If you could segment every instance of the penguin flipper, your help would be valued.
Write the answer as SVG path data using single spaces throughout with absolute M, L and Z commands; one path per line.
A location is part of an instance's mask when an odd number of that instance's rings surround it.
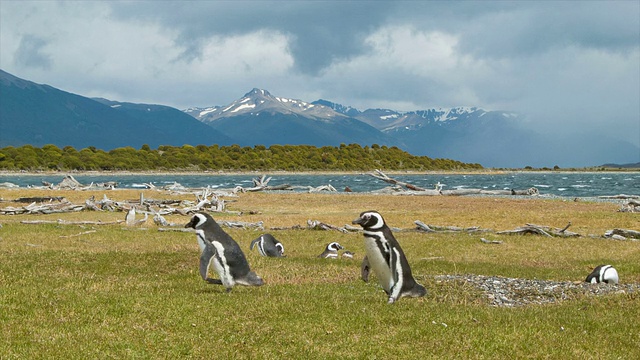
M 365 256 L 362 262 L 361 267 L 361 278 L 364 282 L 368 282 L 369 281 L 370 269 L 370 265 L 367 256 Z
M 200 259 L 199 269 L 202 279 L 210 283 L 207 279 L 208 279 L 209 268 L 212 260 L 215 254 L 215 250 L 212 245 L 207 245 L 201 254 Z

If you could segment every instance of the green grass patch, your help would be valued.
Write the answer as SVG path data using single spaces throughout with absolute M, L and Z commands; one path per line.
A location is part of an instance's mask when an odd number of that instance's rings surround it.
M 245 252 L 253 269 L 267 282 L 260 288 L 235 287 L 229 294 L 221 287 L 204 283 L 197 272 L 199 254 L 194 234 L 159 231 L 149 223 L 146 230 L 121 226 L 26 225 L 18 222 L 26 217 L 0 217 L 0 357 L 4 359 L 97 358 L 301 358 L 326 359 L 363 358 L 640 358 L 640 300 L 637 293 L 617 293 L 599 296 L 583 295 L 557 303 L 510 308 L 492 307 L 478 288 L 460 281 L 438 281 L 437 275 L 470 274 L 562 281 L 582 281 L 593 267 L 601 263 L 615 263 L 623 283 L 640 283 L 640 244 L 584 237 L 572 239 L 456 233 L 432 234 L 401 232 L 396 234 L 409 258 L 415 276 L 430 292 L 425 298 L 403 299 L 392 305 L 386 304 L 386 295 L 375 282 L 363 283 L 358 276 L 363 251 L 361 234 L 332 231 L 292 230 L 269 231 L 285 244 L 286 259 L 264 258 L 249 250 L 249 242 L 262 232 L 251 230 L 228 230 Z M 575 225 L 592 232 L 606 231 L 598 219 L 605 219 L 610 227 L 623 227 L 633 219 L 602 204 L 569 204 L 553 201 L 527 203 L 545 213 L 514 214 L 522 203 L 505 201 L 439 199 L 445 212 L 433 211 L 434 200 L 391 197 L 340 197 L 338 202 L 325 195 L 271 195 L 271 203 L 261 195 L 241 195 L 234 208 L 259 210 L 258 214 L 241 216 L 226 214 L 214 217 L 245 221 L 265 220 L 265 227 L 304 224 L 305 219 L 316 219 L 337 225 L 347 224 L 375 198 L 376 208 L 394 222 L 390 225 L 407 228 L 415 218 L 439 225 L 517 227 L 527 215 L 539 217 L 530 222 L 547 224 L 550 218 L 562 225 L 570 214 Z M 356 259 L 325 260 L 317 257 L 329 241 L 337 241 L 356 254 Z M 96 212 L 37 217 L 41 219 L 71 218 L 96 219 Z M 490 245 L 479 242 L 480 236 L 500 239 L 504 244 Z M 119 218 L 125 214 L 99 214 L 102 219 Z M 172 221 L 186 223 L 189 218 L 176 216 Z M 590 206 L 595 223 L 588 223 Z M 305 206 L 289 207 L 292 201 Z

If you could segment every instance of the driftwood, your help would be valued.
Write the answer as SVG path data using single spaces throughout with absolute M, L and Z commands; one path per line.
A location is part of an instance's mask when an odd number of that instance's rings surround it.
M 65 199 L 63 201 L 54 203 L 37 204 L 36 201 L 30 204 L 22 207 L 6 207 L 0 209 L 0 214 L 3 215 L 34 214 L 44 214 L 61 213 L 81 211 L 85 209 L 84 205 L 79 205 L 73 204 Z
M 252 229 L 264 230 L 264 226 L 263 221 L 261 221 L 254 223 L 234 221 L 218 221 L 218 222 L 221 226 L 225 226 L 231 228 Z
M 95 230 L 88 230 L 90 231 L 86 231 L 76 234 L 72 235 L 60 236 L 60 238 L 69 238 L 76 237 L 88 234 L 98 232 Z
M 472 232 L 487 231 L 491 230 L 481 228 L 476 226 L 472 227 L 466 227 L 446 226 L 442 226 L 428 225 L 418 220 L 414 221 L 416 225 L 416 229 L 420 231 L 427 232 L 466 232 L 470 233 Z
M 50 224 L 73 225 L 109 225 L 120 224 L 124 222 L 123 220 L 119 220 L 110 222 L 94 221 L 69 221 L 60 219 L 56 221 L 52 220 L 25 220 L 21 221 L 21 224 Z
M 314 230 L 334 230 L 339 231 L 343 233 L 347 233 L 349 231 L 344 228 L 339 227 L 321 222 L 317 220 L 307 220 L 307 229 Z
M 420 195 L 435 196 L 439 195 L 452 196 L 477 195 L 521 195 L 534 196 L 539 195 L 538 189 L 534 187 L 523 190 L 516 190 L 512 189 L 508 190 L 495 190 L 473 189 L 464 189 L 442 190 L 442 185 L 438 182 L 435 187 L 435 189 L 426 189 L 404 182 L 392 178 L 388 176 L 381 171 L 376 169 L 374 173 L 370 173 L 369 175 L 383 181 L 395 185 L 392 187 L 388 187 L 376 192 L 384 193 L 388 193 L 400 195 Z
M 263 223 L 264 222 L 260 221 L 255 223 L 242 222 L 224 221 L 218 221 L 219 225 L 231 228 L 252 229 L 260 230 L 264 230 Z M 158 231 L 167 232 L 171 231 L 172 232 L 195 232 L 195 230 L 191 228 L 184 228 L 182 224 L 179 224 L 179 226 L 173 227 L 174 226 L 166 227 L 162 227 L 158 228 Z
M 513 230 L 509 230 L 497 232 L 496 234 L 504 234 L 509 235 L 516 234 L 520 235 L 529 234 L 533 234 L 542 235 L 548 237 L 578 237 L 581 235 L 576 233 L 566 231 L 571 224 L 569 221 L 568 225 L 561 229 L 552 227 L 532 224 L 527 224 L 523 227 L 519 227 Z
M 381 171 L 377 169 L 375 169 L 375 173 L 370 173 L 369 175 L 376 178 L 388 183 L 395 185 L 398 185 L 406 187 L 408 189 L 416 191 L 426 191 L 426 189 L 407 183 L 389 177 Z
M 482 238 L 479 240 L 483 243 L 488 244 L 501 244 L 504 242 L 497 240 L 488 240 L 484 238 Z
M 640 200 L 640 195 L 632 195 L 621 194 L 617 195 L 614 195 L 598 196 L 598 198 L 603 199 L 623 199 L 621 200 L 628 199 L 633 199 Z
M 604 237 L 617 240 L 627 240 L 636 241 L 640 240 L 640 231 L 625 229 L 613 229 L 605 232 Z
M 640 212 L 640 201 L 633 200 L 629 200 L 629 201 L 623 204 L 619 210 L 619 212 L 629 212 L 636 213 Z

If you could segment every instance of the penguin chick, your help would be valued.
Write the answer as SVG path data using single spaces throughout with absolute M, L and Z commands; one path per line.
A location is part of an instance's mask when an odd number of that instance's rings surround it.
M 338 243 L 336 242 L 331 242 L 326 246 L 324 251 L 317 257 L 322 258 L 338 259 L 338 250 L 341 250 L 345 248 Z
M 618 274 L 616 269 L 610 265 L 599 265 L 589 274 L 585 280 L 585 282 L 592 283 L 600 283 L 602 282 L 610 284 L 618 284 L 619 279 Z
M 365 211 L 351 223 L 361 225 L 363 230 L 366 255 L 368 267 L 373 270 L 380 284 L 388 296 L 388 303 L 393 303 L 402 297 L 420 297 L 426 295 L 427 291 L 424 287 L 416 282 L 412 275 L 410 267 L 405 255 L 400 245 L 385 222 L 381 214 L 376 211 Z M 368 279 L 368 269 L 364 270 L 366 265 L 363 261 L 361 272 L 363 279 Z
M 202 278 L 210 284 L 220 284 L 224 286 L 227 292 L 231 291 L 234 285 L 257 286 L 263 285 L 263 280 L 251 270 L 244 254 L 236 241 L 221 228 L 209 214 L 203 213 L 197 213 L 191 218 L 190 222 L 185 225 L 185 228 L 192 228 L 196 230 L 198 243 L 201 251 L 199 271 Z M 220 279 L 212 279 L 207 276 L 212 265 Z
M 272 257 L 284 257 L 284 248 L 283 244 L 270 234 L 267 233 L 262 235 L 251 242 L 250 247 L 251 251 L 257 245 L 258 250 L 261 256 Z

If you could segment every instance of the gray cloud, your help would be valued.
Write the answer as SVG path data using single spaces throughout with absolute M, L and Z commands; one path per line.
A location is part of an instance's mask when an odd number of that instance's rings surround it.
M 46 70 L 50 69 L 52 65 L 52 58 L 44 51 L 44 47 L 48 44 L 46 40 L 40 37 L 32 35 L 23 35 L 18 48 L 15 53 L 15 62 L 20 66 L 43 69 Z

